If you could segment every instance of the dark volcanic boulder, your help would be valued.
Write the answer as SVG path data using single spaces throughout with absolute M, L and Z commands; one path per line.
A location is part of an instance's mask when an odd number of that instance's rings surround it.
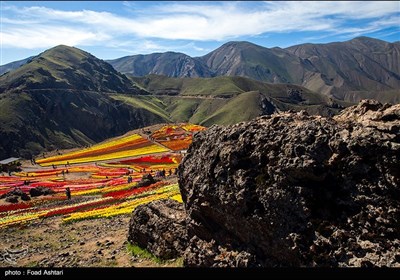
M 31 197 L 37 197 L 37 196 L 53 194 L 55 193 L 55 191 L 49 188 L 45 187 L 38 187 L 34 188 L 31 188 L 29 192 L 30 192 Z
M 31 200 L 30 196 L 28 194 L 24 193 L 22 193 L 20 197 L 22 199 L 20 200 L 27 201 Z
M 19 188 L 17 187 L 12 190 L 0 196 L 0 198 L 6 198 L 12 196 L 19 196 L 24 195 L 24 192 Z
M 6 197 L 5 201 L 11 203 L 18 203 L 18 196 L 15 195 L 11 195 Z
M 137 188 L 142 187 L 148 186 L 157 182 L 156 179 L 155 181 L 153 177 L 150 173 L 148 174 L 143 175 L 141 181 L 138 182 L 135 187 Z
M 0 196 L 0 199 L 6 198 L 5 201 L 8 202 L 14 203 L 18 203 L 18 197 L 20 197 L 22 201 L 27 201 L 31 200 L 31 199 L 28 194 L 24 193 L 20 188 L 17 187 L 12 190 Z
M 133 213 L 130 222 L 128 236 L 128 241 L 141 247 L 146 249 L 154 255 L 162 259 L 170 259 L 182 256 L 183 252 L 186 247 L 186 236 L 185 221 L 186 215 L 183 208 L 183 204 L 171 199 L 166 199 L 152 202 L 146 205 L 141 205 L 136 208 Z
M 390 106 L 371 101 L 362 101 L 359 105 L 347 109 L 339 116 L 332 119 L 308 115 L 304 113 L 286 113 L 260 117 L 252 121 L 227 127 L 213 126 L 208 130 L 196 134 L 187 154 L 179 167 L 179 184 L 187 215 L 188 246 L 184 256 L 184 266 L 322 266 L 400 266 L 400 105 Z

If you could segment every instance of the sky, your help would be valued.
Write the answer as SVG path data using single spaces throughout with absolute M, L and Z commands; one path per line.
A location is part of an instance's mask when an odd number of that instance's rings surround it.
M 253 2 L 227 1 L 87 1 L 0 1 L 0 65 L 38 54 L 50 48 L 61 44 L 78 47 L 102 59 L 113 59 L 130 55 L 172 51 L 185 53 L 191 56 L 202 56 L 229 41 L 249 41 L 265 47 L 279 47 L 283 48 L 304 43 L 325 43 L 349 40 L 359 36 L 367 36 L 391 42 L 400 41 L 400 1 L 379 2 L 369 1 L 350 2 L 346 1 L 257 1 Z

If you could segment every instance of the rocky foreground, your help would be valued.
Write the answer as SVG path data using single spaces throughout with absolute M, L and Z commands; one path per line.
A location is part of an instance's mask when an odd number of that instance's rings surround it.
M 184 207 L 169 201 L 158 201 L 137 208 L 132 215 L 128 238 L 132 242 L 144 247 L 161 257 L 168 258 L 183 254 L 185 266 L 220 267 L 273 267 L 277 266 L 294 267 L 302 266 L 313 267 L 381 266 L 400 267 L 400 105 L 383 105 L 374 101 L 364 100 L 333 118 L 310 116 L 305 113 L 284 113 L 260 117 L 251 121 L 227 127 L 213 126 L 207 131 L 196 134 L 193 143 L 179 168 L 179 181 Z

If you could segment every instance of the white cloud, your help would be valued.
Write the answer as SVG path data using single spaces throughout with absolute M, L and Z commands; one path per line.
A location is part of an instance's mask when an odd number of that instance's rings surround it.
M 221 41 L 236 38 L 242 36 L 256 36 L 264 33 L 302 31 L 322 31 L 334 34 L 362 34 L 366 32 L 377 31 L 390 26 L 399 26 L 399 16 L 392 16 L 399 13 L 399 2 L 349 2 L 345 1 L 337 2 L 312 1 L 308 2 L 278 2 L 256 3 L 257 7 L 250 7 L 248 3 L 234 2 L 224 2 L 216 4 L 206 4 L 198 2 L 170 3 L 161 3 L 149 9 L 133 13 L 131 17 L 90 10 L 72 11 L 65 11 L 36 6 L 23 8 L 15 8 L 8 6 L 2 9 L 8 14 L 13 13 L 14 17 L 8 16 L 3 20 L 2 42 L 4 46 L 12 46 L 20 48 L 27 48 L 50 47 L 60 43 L 72 45 L 117 45 L 125 47 L 130 42 L 139 42 L 140 47 L 149 50 L 162 50 L 163 46 L 155 44 L 152 40 L 157 39 L 204 41 L 211 40 Z M 346 25 L 348 19 L 355 20 L 371 20 L 366 26 L 354 27 Z M 136 3 L 134 11 L 138 11 Z M 130 6 L 129 2 L 123 6 Z
M 63 27 L 55 27 L 39 25 L 32 29 L 22 28 L 18 27 L 11 30 L 6 29 L 1 32 L 0 33 L 2 40 L 2 47 L 14 47 L 28 49 L 33 49 L 47 47 L 51 47 L 62 44 L 73 46 L 80 45 L 86 46 L 103 42 L 111 38 L 105 34 L 97 34 L 91 31 L 77 30 L 73 28 Z

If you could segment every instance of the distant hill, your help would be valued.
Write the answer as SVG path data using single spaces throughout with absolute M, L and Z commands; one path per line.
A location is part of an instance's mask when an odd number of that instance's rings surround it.
M 23 60 L 16 61 L 3 65 L 0 66 L 0 75 L 18 68 L 26 63 L 34 57 L 28 57 L 30 58 L 21 59 Z
M 124 57 L 113 60 L 106 61 L 111 64 L 114 68 L 123 73 L 128 73 L 134 76 L 144 76 L 148 74 L 152 74 L 165 75 L 171 77 L 210 77 L 212 76 L 211 72 L 205 64 L 200 61 L 182 53 L 168 52 L 164 53 L 157 53 L 146 55 L 137 55 Z
M 314 70 L 311 66 L 306 64 L 298 57 L 282 49 L 278 48 L 269 49 L 247 42 L 229 42 L 208 54 L 200 58 L 217 76 L 242 76 L 251 78 L 257 80 L 274 83 L 288 83 L 301 84 L 301 77 L 303 77 L 305 72 Z
M 366 37 L 360 37 L 346 42 L 323 44 L 304 44 L 287 48 L 288 51 L 309 62 L 315 67 L 317 73 L 303 80 L 302 85 L 315 91 L 333 95 L 338 98 L 343 99 L 347 99 L 349 93 L 357 91 L 364 92 L 397 91 L 397 97 L 400 92 L 400 45 Z

